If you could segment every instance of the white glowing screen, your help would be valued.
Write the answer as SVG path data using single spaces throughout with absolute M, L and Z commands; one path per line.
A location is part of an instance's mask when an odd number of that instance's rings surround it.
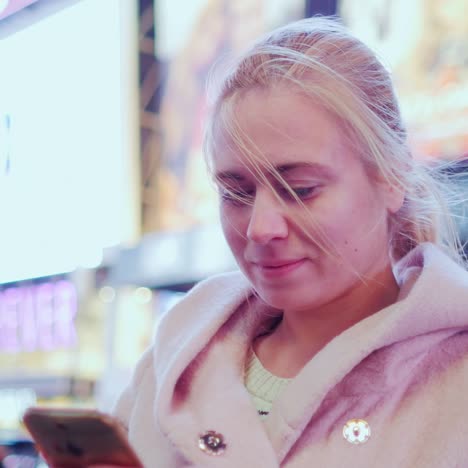
M 121 242 L 123 229 L 119 209 L 128 193 L 123 166 L 122 144 L 121 85 L 119 2 L 112 0 L 83 0 L 0 41 L 0 256 L 0 283 L 66 272 L 81 266 L 96 266 L 101 260 L 103 247 Z

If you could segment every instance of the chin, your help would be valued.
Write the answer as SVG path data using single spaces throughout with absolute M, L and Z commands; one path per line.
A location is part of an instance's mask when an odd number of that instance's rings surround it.
M 312 298 L 309 290 L 308 298 L 294 292 L 289 289 L 285 289 L 284 291 L 272 290 L 264 288 L 255 288 L 261 299 L 268 305 L 276 309 L 283 310 L 298 310 L 312 307 L 317 301 Z

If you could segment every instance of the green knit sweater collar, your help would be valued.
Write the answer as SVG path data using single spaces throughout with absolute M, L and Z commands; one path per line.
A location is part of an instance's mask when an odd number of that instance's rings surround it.
M 264 419 L 269 413 L 274 402 L 292 379 L 278 377 L 274 375 L 266 369 L 264 367 L 251 347 L 246 359 L 245 372 L 245 385 L 261 418 Z

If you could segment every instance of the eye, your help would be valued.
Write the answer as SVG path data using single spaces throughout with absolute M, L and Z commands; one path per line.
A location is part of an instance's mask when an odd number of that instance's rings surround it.
M 291 187 L 292 192 L 296 195 L 299 199 L 304 200 L 308 199 L 315 195 L 315 194 L 319 186 L 310 186 L 306 187 Z M 294 197 L 288 189 L 282 186 L 280 192 L 284 199 L 292 201 L 296 201 Z
M 230 204 L 234 206 L 244 206 L 252 204 L 255 196 L 255 191 L 246 189 L 237 189 L 219 188 L 220 196 L 222 201 Z
M 306 198 L 314 193 L 316 187 L 300 187 L 298 188 L 293 188 L 294 193 L 300 198 Z

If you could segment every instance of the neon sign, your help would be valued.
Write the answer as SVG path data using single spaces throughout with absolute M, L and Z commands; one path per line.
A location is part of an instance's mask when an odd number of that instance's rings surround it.
M 77 336 L 75 322 L 75 318 L 77 310 L 77 294 L 75 286 L 70 281 L 62 280 L 55 282 L 47 282 L 36 285 L 10 287 L 0 292 L 0 351 L 13 352 L 29 352 L 41 350 L 47 351 L 70 348 L 77 344 Z

